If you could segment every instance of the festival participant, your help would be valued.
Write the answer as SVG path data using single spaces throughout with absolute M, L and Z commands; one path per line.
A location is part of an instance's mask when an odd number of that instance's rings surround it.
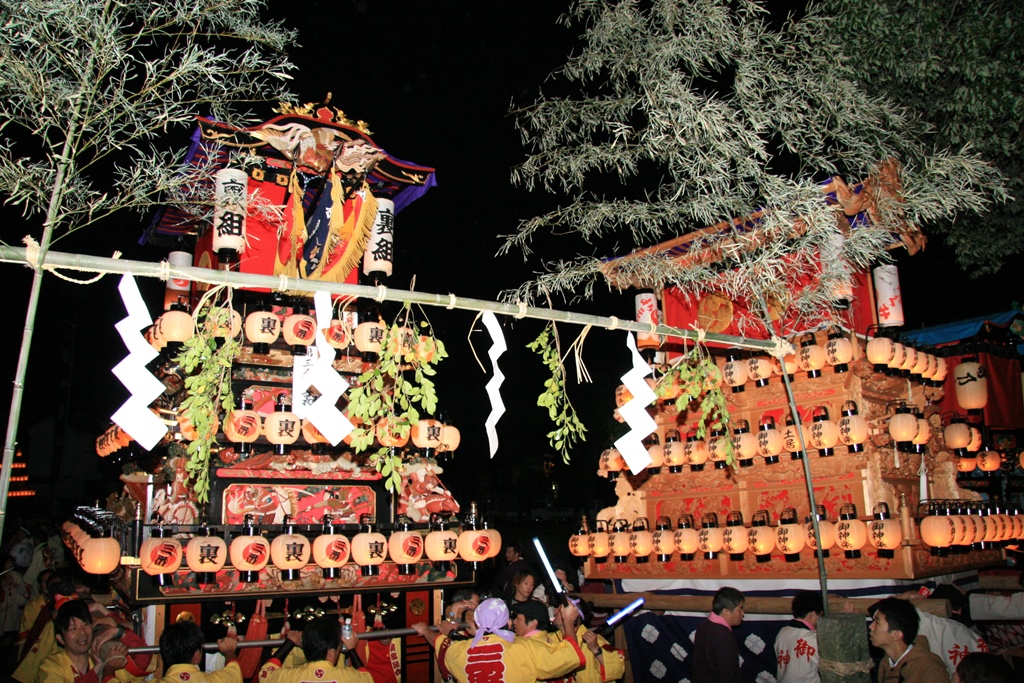
M 514 633 L 518 638 L 539 637 L 546 639 L 550 626 L 547 606 L 537 600 L 528 600 L 514 604 L 510 611 Z
M 501 595 L 509 595 L 512 590 L 512 581 L 520 571 L 529 571 L 530 567 L 528 562 L 522 556 L 522 549 L 519 543 L 515 542 L 508 542 L 505 547 L 505 557 L 506 563 L 500 570 L 496 577 L 495 588 Z
M 775 642 L 775 651 L 778 665 L 777 678 L 778 683 L 819 683 L 820 679 L 818 668 L 819 657 L 816 627 L 819 619 L 824 610 L 821 592 L 811 591 L 800 591 L 793 598 L 791 610 L 794 618 L 780 630 Z
M 39 683 L 98 683 L 112 680 L 127 681 L 142 681 L 123 670 L 128 661 L 126 645 L 116 640 L 110 640 L 97 657 L 93 654 L 94 639 L 93 618 L 86 603 L 80 600 L 72 600 L 65 603 L 58 609 L 53 622 L 55 639 L 60 649 L 42 662 L 33 680 Z
M 547 683 L 604 683 L 621 679 L 625 674 L 625 659 L 623 653 L 612 646 L 605 638 L 590 630 L 584 625 L 590 621 L 590 604 L 580 600 L 578 605 L 579 615 L 574 625 L 578 641 L 585 656 L 585 665 L 567 677 Z M 559 630 L 552 637 L 561 637 L 561 618 L 557 612 L 554 624 Z
M 266 664 L 260 674 L 260 680 L 269 683 L 300 683 L 304 681 L 316 681 L 320 683 L 373 683 L 374 679 L 367 670 L 348 667 L 338 667 L 338 661 L 343 650 L 350 650 L 356 647 L 358 640 L 355 633 L 343 640 L 341 636 L 341 625 L 336 617 L 324 616 L 311 621 L 302 631 L 301 645 L 306 661 L 304 665 L 288 668 L 273 668 L 268 670 Z M 290 648 L 287 643 L 272 657 L 271 662 L 280 662 Z
M 198 665 L 203 660 L 205 637 L 200 627 L 193 622 L 182 620 L 167 627 L 161 635 L 159 643 L 161 656 L 165 670 L 161 683 L 242 683 L 242 672 L 237 660 L 236 650 L 238 642 L 232 629 L 226 637 L 217 640 L 218 650 L 228 662 L 223 669 L 208 673 L 200 670 Z
M 916 610 L 908 601 L 897 598 L 887 598 L 876 604 L 872 615 L 873 619 L 869 630 L 871 644 L 884 652 L 878 673 L 878 683 L 948 683 L 949 679 L 944 662 L 928 649 L 927 639 L 918 637 L 919 618 Z
M 450 676 L 460 683 L 527 683 L 564 676 L 585 665 L 585 658 L 579 647 L 572 625 L 578 613 L 575 605 L 569 604 L 559 608 L 563 625 L 561 641 L 553 642 L 539 638 L 517 638 L 509 629 L 509 609 L 502 600 L 492 598 L 482 602 L 473 613 L 477 632 L 472 640 L 453 641 L 445 635 L 455 627 L 449 623 L 439 624 L 440 633 L 432 631 L 427 624 L 420 622 L 411 626 L 433 647 L 442 676 Z
M 512 580 L 510 584 L 510 589 L 506 595 L 508 596 L 507 603 L 510 610 L 515 604 L 533 599 L 534 592 L 537 582 L 536 575 L 528 569 L 519 571 Z
M 986 653 L 972 653 L 967 655 L 960 661 L 952 678 L 952 683 L 1014 683 L 1020 680 L 1017 674 L 1007 660 L 998 655 Z
M 713 598 L 711 615 L 696 628 L 692 669 L 693 683 L 741 683 L 738 646 L 732 629 L 741 624 L 745 615 L 743 594 L 733 587 L 722 587 L 716 593 Z

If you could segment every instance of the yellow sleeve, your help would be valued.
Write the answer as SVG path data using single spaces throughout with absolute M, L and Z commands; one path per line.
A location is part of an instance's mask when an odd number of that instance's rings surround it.
M 223 669 L 206 674 L 206 679 L 207 683 L 242 683 L 242 672 L 238 662 L 235 660 L 228 663 Z
M 55 658 L 51 657 L 47 657 L 37 669 L 37 677 L 34 679 L 40 683 L 73 683 L 74 679 L 70 666 L 64 665 Z

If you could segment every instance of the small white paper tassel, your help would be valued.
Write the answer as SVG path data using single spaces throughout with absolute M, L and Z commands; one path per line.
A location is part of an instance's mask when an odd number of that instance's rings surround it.
M 656 399 L 656 394 L 643 378 L 654 372 L 640 355 L 632 333 L 627 333 L 627 347 L 631 352 L 633 368 L 620 378 L 632 395 L 632 399 L 619 408 L 619 413 L 631 430 L 614 442 L 633 475 L 639 473 L 653 461 L 642 441 L 657 429 L 657 424 L 647 411 L 647 407 Z
M 334 447 L 353 431 L 354 426 L 336 406 L 338 399 L 350 386 L 333 367 L 334 350 L 327 342 L 323 330 L 330 327 L 333 312 L 328 292 L 315 292 L 314 298 L 317 327 L 314 346 L 309 349 L 306 361 L 301 366 L 304 371 L 300 378 L 297 371 L 293 377 L 293 396 L 302 396 L 313 385 L 321 394 L 312 404 L 301 407 L 302 413 L 298 413 L 299 406 L 293 404 L 292 411 L 310 421 Z M 298 371 L 300 363 L 295 363 Z
M 491 361 L 493 375 L 486 385 L 486 392 L 489 398 L 492 409 L 485 422 L 485 428 L 488 439 L 491 459 L 495 455 L 498 445 L 498 439 L 496 429 L 496 424 L 505 411 L 505 406 L 500 394 L 500 389 L 505 377 L 498 366 L 498 360 L 507 348 L 500 326 L 493 312 L 487 311 L 482 314 L 482 320 L 492 339 L 493 343 L 487 354 Z

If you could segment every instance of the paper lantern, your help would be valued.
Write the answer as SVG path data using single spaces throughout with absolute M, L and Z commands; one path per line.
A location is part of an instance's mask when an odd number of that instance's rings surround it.
M 142 543 L 139 553 L 141 569 L 148 575 L 154 577 L 157 585 L 162 586 L 170 585 L 172 576 L 181 566 L 184 554 L 180 542 L 171 535 L 170 531 L 159 526 L 152 530 L 152 535 Z
M 625 468 L 625 462 L 620 452 L 614 448 L 609 448 L 602 452 L 599 461 L 599 469 L 606 472 L 610 480 L 616 479 L 621 471 Z
M 855 401 L 845 401 L 842 410 L 842 416 L 837 425 L 839 432 L 839 441 L 846 446 L 849 452 L 858 453 L 864 450 L 864 443 L 868 436 L 868 423 L 858 412 L 858 407 Z
M 665 516 L 661 516 L 656 519 L 655 529 L 652 533 L 652 553 L 656 555 L 658 561 L 665 562 L 670 561 L 675 550 L 675 538 L 670 519 Z M 1024 528 L 1024 521 L 1022 521 L 1022 528 Z
M 216 323 L 213 314 L 209 315 L 204 324 L 207 331 L 213 336 L 221 341 L 228 338 L 235 339 L 241 333 L 242 327 L 242 320 L 238 310 L 222 308 L 217 312 L 227 310 L 227 320 L 222 320 L 218 319 Z
M 572 556 L 579 557 L 585 557 L 589 555 L 589 545 L 590 531 L 587 516 L 583 515 L 578 529 L 570 536 L 569 543 L 569 549 Z
M 387 333 L 387 342 L 390 353 L 397 358 L 400 358 L 408 362 L 412 361 L 415 356 L 416 348 L 419 342 L 418 337 L 411 328 L 404 326 L 391 328 Z
M 828 520 L 824 506 L 818 504 L 814 517 L 817 518 L 813 521 L 811 515 L 807 515 L 805 527 L 805 534 L 807 546 L 817 553 L 820 546 L 822 557 L 830 557 L 829 549 L 835 544 L 835 525 Z M 816 535 L 814 521 L 817 521 L 818 532 Z M 820 534 L 820 543 L 818 538 Z
M 252 354 L 265 355 L 269 353 L 270 345 L 277 341 L 281 333 L 280 322 L 277 316 L 270 311 L 268 304 L 259 301 L 254 307 L 253 311 L 246 316 L 244 329 L 246 338 L 252 343 Z
M 948 371 L 948 365 L 946 359 L 942 357 L 936 357 L 937 368 L 929 384 L 934 387 L 940 387 L 944 384 Z
M 846 373 L 849 369 L 849 364 L 853 357 L 853 346 L 850 340 L 845 337 L 841 329 L 837 328 L 832 328 L 828 334 L 827 341 L 824 348 L 826 362 L 831 365 L 836 373 Z
M 873 518 L 868 524 L 868 541 L 877 551 L 877 557 L 884 559 L 892 559 L 895 555 L 895 549 L 899 547 L 903 539 L 900 521 L 892 519 L 887 503 L 881 502 L 873 507 Z
M 336 354 L 342 350 L 346 349 L 352 344 L 353 338 L 353 333 L 347 322 L 342 319 L 332 319 L 329 326 L 325 332 L 325 339 L 330 346 L 336 350 Z
M 919 525 L 919 532 L 922 542 L 931 548 L 931 555 L 936 556 L 946 556 L 956 537 L 956 523 L 951 519 L 949 508 L 934 506 L 928 510 L 928 515 L 922 518 Z
M 232 565 L 238 572 L 239 582 L 244 583 L 252 583 L 257 581 L 260 570 L 264 569 L 270 560 L 270 543 L 260 532 L 259 528 L 252 524 L 253 516 L 246 514 L 241 535 L 233 539 L 229 547 L 229 554 Z
M 195 326 L 194 321 L 185 304 L 175 303 L 160 316 L 157 322 L 160 336 L 165 343 L 166 355 L 170 357 L 177 355 L 185 341 L 192 338 Z
M 826 362 L 826 354 L 820 345 L 818 345 L 814 333 L 809 332 L 802 337 L 799 348 L 797 352 L 797 360 L 799 368 L 803 371 L 807 372 L 808 378 L 817 378 L 821 376 L 821 370 L 824 366 Z
M 311 453 L 315 455 L 322 455 L 327 453 L 327 448 L 328 440 L 316 426 L 307 418 L 301 420 L 301 434 L 305 442 L 311 446 Z
M 445 424 L 441 427 L 440 442 L 437 450 L 441 453 L 453 453 L 459 446 L 461 442 L 461 434 L 459 429 L 451 425 Z
M 878 265 L 872 270 L 873 283 L 876 296 L 876 312 L 879 325 L 883 327 L 901 327 L 904 323 L 904 317 L 902 305 L 902 299 L 897 266 L 892 264 Z
M 649 521 L 644 517 L 638 517 L 633 522 L 632 529 L 628 541 L 630 549 L 630 553 L 635 559 L 637 564 L 643 564 L 649 562 L 649 557 L 653 551 L 653 536 L 649 526 Z
M 958 405 L 970 414 L 978 414 L 984 409 L 988 401 L 988 386 L 986 368 L 973 357 L 965 357 L 954 369 L 955 392 Z
M 905 353 L 904 359 L 899 368 L 902 377 L 910 378 L 912 368 L 917 362 L 918 353 L 917 349 L 907 343 L 904 347 Z
M 757 435 L 758 443 L 758 454 L 765 458 L 765 463 L 769 465 L 778 463 L 779 459 L 778 455 L 781 451 L 784 445 L 784 437 L 776 428 L 775 419 L 769 415 L 763 415 L 759 423 L 759 430 Z
M 113 537 L 109 528 L 103 528 L 96 537 L 89 538 L 84 542 L 79 559 L 79 563 L 85 572 L 97 575 L 105 575 L 114 571 L 120 565 L 121 551 L 120 544 Z
M 967 448 L 971 440 L 971 428 L 961 416 L 953 416 L 943 430 L 943 439 L 946 447 L 952 450 L 953 454 L 962 459 L 967 453 Z
M 188 543 L 185 552 L 186 563 L 190 571 L 194 572 L 197 584 L 202 585 L 216 583 L 216 573 L 223 568 L 228 558 L 228 550 L 226 542 L 219 536 L 214 536 L 206 525 L 201 525 L 194 536 Z
M 644 442 L 651 461 L 647 468 L 648 473 L 652 475 L 660 474 L 662 466 L 664 465 L 664 451 L 662 446 L 658 440 L 656 433 L 649 436 Z
M 670 429 L 666 431 L 665 441 L 662 446 L 663 464 L 668 467 L 668 471 L 675 474 L 681 472 L 686 461 L 684 450 L 684 446 L 680 441 L 680 435 L 678 431 L 674 429 Z
M 740 419 L 735 422 L 736 426 L 732 439 L 733 450 L 736 455 L 740 467 L 751 467 L 754 463 L 754 458 L 758 453 L 758 437 L 752 434 L 751 435 L 749 423 L 746 419 Z
M 633 398 L 632 394 L 625 385 L 619 385 L 615 391 L 615 401 L 617 407 L 621 407 L 627 404 Z
M 282 581 L 293 581 L 299 579 L 301 570 L 308 564 L 311 552 L 310 543 L 306 536 L 294 533 L 294 525 L 290 523 L 291 515 L 285 515 L 283 520 L 282 533 L 274 538 L 270 547 L 271 561 L 280 571 Z
M 290 406 L 284 402 L 283 396 L 279 395 L 275 404 L 274 412 L 267 416 L 264 421 L 263 432 L 266 439 L 275 446 L 274 452 L 279 455 L 284 455 L 288 453 L 290 445 L 296 442 L 301 432 L 300 421 L 297 415 L 290 410 Z
M 375 435 L 377 440 L 382 446 L 390 448 L 400 448 L 405 446 L 410 439 L 411 429 L 407 428 L 400 430 L 394 418 L 385 417 L 380 419 L 375 426 Z
M 417 342 L 414 353 L 415 358 L 418 363 L 423 364 L 432 362 L 436 356 L 437 348 L 437 343 L 434 337 L 427 335 L 420 335 Z
M 659 324 L 661 319 L 657 296 L 651 291 L 643 291 L 635 296 L 635 322 L 646 324 L 653 327 Z M 661 345 L 661 338 L 657 333 L 649 330 L 645 332 L 638 332 L 636 336 L 636 345 L 641 354 L 649 363 L 653 360 L 655 351 Z
M 780 359 L 772 357 L 773 371 L 780 376 L 785 375 L 789 382 L 794 381 L 794 375 L 800 369 L 797 357 L 795 353 L 791 354 L 787 354 Z
M 769 518 L 767 510 L 758 510 L 753 516 L 750 529 L 748 529 L 748 550 L 754 555 L 758 564 L 770 561 L 771 552 L 775 549 L 775 534 L 769 523 Z
M 411 576 L 416 574 L 416 566 L 425 553 L 423 534 L 411 528 L 411 519 L 404 515 L 399 517 L 397 529 L 393 531 L 388 539 L 388 554 L 398 567 L 400 576 Z M 489 536 L 481 531 L 473 530 L 474 537 L 467 537 L 465 531 L 459 538 L 459 548 L 460 554 L 465 551 L 464 559 L 475 563 L 483 561 L 488 556 L 489 546 Z M 464 544 L 462 536 L 466 536 L 466 541 Z
M 717 553 L 722 550 L 723 544 L 723 531 L 718 525 L 717 515 L 714 513 L 707 513 L 702 518 L 701 528 L 698 532 L 698 547 L 704 554 L 704 558 L 710 560 L 717 558 Z
M 193 441 L 201 437 L 191 421 L 185 414 L 179 414 L 176 419 L 181 437 L 188 441 Z M 208 435 L 215 435 L 220 429 L 220 423 L 216 414 L 211 414 L 207 429 Z
M 839 438 L 839 428 L 830 418 L 827 408 L 823 406 L 817 406 L 812 413 L 812 422 L 807 431 L 808 440 L 811 446 L 817 449 L 820 457 L 829 457 L 834 455 L 834 448 Z
M 747 529 L 745 528 L 742 513 L 737 511 L 729 512 L 726 518 L 726 525 L 723 531 L 723 550 L 729 554 L 729 559 L 733 561 L 742 561 L 748 546 Z
M 380 354 L 388 327 L 384 323 L 378 320 L 373 322 L 363 322 L 357 325 L 353 333 L 355 347 L 363 354 Z
M 478 528 L 478 522 L 479 516 L 476 502 L 472 501 L 470 505 L 470 512 L 464 520 L 462 531 L 458 534 L 457 545 L 457 552 L 460 559 L 471 564 L 473 569 L 477 569 L 480 562 L 487 558 L 490 552 L 490 538 L 483 530 Z M 398 561 L 392 553 L 392 560 Z
M 607 557 L 610 553 L 610 546 L 609 535 L 607 531 L 607 521 L 602 519 L 597 519 L 595 523 L 595 530 L 590 534 L 588 542 L 589 551 L 589 555 L 593 557 L 595 562 L 602 563 L 606 561 Z
M 975 471 L 977 468 L 977 460 L 975 457 L 966 455 L 962 457 L 957 457 L 956 462 L 957 471 L 961 473 L 969 473 Z
M 760 388 L 768 385 L 772 370 L 770 361 L 765 356 L 757 356 L 751 358 L 746 361 L 747 367 L 747 377 L 755 382 L 755 386 Z
M 426 536 L 424 544 L 425 554 L 433 564 L 435 569 L 440 572 L 447 572 L 450 568 L 450 563 L 458 557 L 458 534 L 450 528 L 448 522 L 435 513 L 431 515 L 430 524 L 431 529 Z
M 780 516 L 779 524 L 775 529 L 775 546 L 784 556 L 785 562 L 797 562 L 800 558 L 799 554 L 807 544 L 807 536 L 804 526 L 799 522 L 799 518 L 794 508 L 785 508 Z
M 897 377 L 901 376 L 901 365 L 905 362 L 907 354 L 906 347 L 901 342 L 893 341 L 893 356 L 887 365 L 886 375 Z
M 256 441 L 262 432 L 262 421 L 258 412 L 252 409 L 252 401 L 243 397 L 240 409 L 233 410 L 225 417 L 223 433 L 229 441 L 239 444 L 237 452 L 242 459 L 247 458 L 252 452 L 251 444 Z
M 722 372 L 725 384 L 731 387 L 732 393 L 739 393 L 745 390 L 744 386 L 747 379 L 747 364 L 738 359 L 738 354 L 734 352 L 729 352 L 726 363 L 723 365 Z
M 789 453 L 791 460 L 798 460 L 803 458 L 803 447 L 801 443 L 801 438 L 803 431 L 803 426 L 795 424 L 792 415 L 787 415 L 785 422 L 785 426 L 782 432 L 784 446 L 782 447 Z
M 921 454 L 927 450 L 927 446 L 931 438 L 931 424 L 924 417 L 922 411 L 918 409 L 913 412 L 917 421 L 917 431 L 912 441 L 916 453 Z
M 411 429 L 411 438 L 415 446 L 423 452 L 424 456 L 428 458 L 432 457 L 434 452 L 441 444 L 441 432 L 443 425 L 439 420 L 428 418 L 421 418 Z
M 966 504 L 962 510 L 962 514 L 958 515 L 965 523 L 968 528 L 961 545 L 965 550 L 969 548 L 979 550 L 983 548 L 983 542 L 985 534 L 985 527 L 980 513 L 977 508 Z
M 503 549 L 502 538 L 499 531 L 490 527 L 489 522 L 485 519 L 482 523 L 483 530 L 490 540 L 490 551 L 488 557 L 488 559 L 496 557 Z
M 683 452 L 684 463 L 688 464 L 691 471 L 702 471 L 709 457 L 709 451 L 705 441 L 697 438 L 696 431 L 694 430 L 688 433 Z
M 309 304 L 303 301 L 296 304 L 291 315 L 284 318 L 282 325 L 282 334 L 286 343 L 290 345 L 293 355 L 306 355 L 309 348 L 315 340 L 316 330 L 316 321 L 309 313 Z
M 714 463 L 715 469 L 724 469 L 728 467 L 727 456 L 725 445 L 727 441 L 731 441 L 731 437 L 725 437 L 725 432 L 720 429 L 711 430 L 711 437 L 707 443 L 708 459 Z
M 887 337 L 875 337 L 867 342 L 866 349 L 866 354 L 868 361 L 872 363 L 875 372 L 885 372 L 893 358 L 895 351 L 893 340 Z
M 951 505 L 949 518 L 955 529 L 952 544 L 951 551 L 960 553 L 967 551 L 977 534 L 972 518 L 966 514 L 966 508 L 961 502 L 957 502 L 955 505 Z
M 972 425 L 970 427 L 971 437 L 967 447 L 967 452 L 977 454 L 981 449 L 983 441 L 981 430 Z
M 233 263 L 238 261 L 238 255 L 246 249 L 246 232 L 248 197 L 248 175 L 243 169 L 222 168 L 214 174 L 214 209 L 212 227 L 212 248 L 221 263 Z
M 836 546 L 843 550 L 847 559 L 856 559 L 861 557 L 860 549 L 867 543 L 867 527 L 865 523 L 857 518 L 856 506 L 852 504 L 844 504 L 840 509 L 840 517 L 836 527 Z
M 677 520 L 677 527 L 674 534 L 674 544 L 680 555 L 680 560 L 689 561 L 693 560 L 700 544 L 699 532 L 694 527 L 694 523 L 692 517 L 688 514 L 684 514 Z
M 346 536 L 338 532 L 333 524 L 332 515 L 324 515 L 320 535 L 315 538 L 312 545 L 312 559 L 321 569 L 322 578 L 329 579 L 339 578 L 341 574 L 340 570 L 349 560 L 351 549 L 350 541 Z
M 893 441 L 900 452 L 911 452 L 913 444 L 913 440 L 918 430 L 918 422 L 911 409 L 903 401 L 895 408 L 895 413 L 888 421 L 888 432 Z
M 615 563 L 626 563 L 630 554 L 630 544 L 629 544 L 631 532 L 629 525 L 624 519 L 617 519 L 613 523 L 611 532 L 608 534 L 610 550 L 612 556 Z
M 910 370 L 912 378 L 921 381 L 925 379 L 925 374 L 929 367 L 934 367 L 933 362 L 929 360 L 932 358 L 931 354 L 918 350 L 915 363 Z
M 986 473 L 997 472 L 1000 468 L 1002 459 L 1002 455 L 999 451 L 993 450 L 985 444 L 976 454 L 978 470 Z
M 363 252 L 362 271 L 372 282 L 377 283 L 392 274 L 395 248 L 394 240 L 395 218 L 396 211 L 393 200 L 382 197 L 375 197 L 377 208 L 374 220 L 366 246 Z
M 351 539 L 351 559 L 360 566 L 361 576 L 378 576 L 380 572 L 379 567 L 386 559 L 388 548 L 387 538 L 374 529 L 374 521 L 372 515 L 362 515 L 360 519 L 361 531 Z M 455 545 L 456 539 L 452 538 L 451 543 L 451 555 L 455 555 Z M 454 532 L 450 532 L 453 537 Z
M 929 353 L 925 354 L 926 366 L 921 374 L 921 380 L 924 385 L 930 385 L 938 368 L 938 362 L 937 357 Z

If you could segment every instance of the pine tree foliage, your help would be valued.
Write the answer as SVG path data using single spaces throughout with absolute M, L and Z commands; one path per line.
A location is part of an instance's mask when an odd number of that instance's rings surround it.
M 193 180 L 178 173 L 180 151 L 159 150 L 157 143 L 173 126 L 191 126 L 200 114 L 240 123 L 236 109 L 249 103 L 291 99 L 284 89 L 292 66 L 284 51 L 294 42 L 295 34 L 263 18 L 264 0 L 0 0 L 0 127 L 7 139 L 0 147 L 0 192 L 28 216 L 39 215 L 57 239 L 124 209 L 146 211 L 167 201 L 184 205 L 209 202 L 190 195 L 184 186 Z
M 975 2 L 953 2 L 938 0 L 822 0 L 823 10 L 836 17 L 829 25 L 834 41 L 841 41 L 848 53 L 857 56 L 857 68 L 863 88 L 889 98 L 934 124 L 936 144 L 955 149 L 970 143 L 974 151 L 1001 171 L 1014 201 L 997 204 L 986 214 L 939 219 L 929 227 L 943 237 L 956 254 L 961 267 L 977 275 L 995 272 L 1024 249 L 1024 141 L 1022 130 L 1024 92 L 1024 4 L 1016 0 L 987 0 Z
M 528 256 L 539 232 L 572 233 L 590 245 L 607 245 L 616 240 L 639 248 L 764 208 L 760 233 L 699 238 L 697 246 L 720 255 L 719 262 L 681 264 L 659 256 L 634 258 L 621 266 L 624 279 L 650 288 L 673 284 L 692 294 L 713 289 L 733 298 L 755 294 L 798 315 L 814 315 L 826 308 L 835 285 L 848 281 L 851 270 L 884 258 L 893 235 L 964 211 L 981 211 L 1004 190 L 998 172 L 967 150 L 937 150 L 927 125 L 884 98 L 872 96 L 858 85 L 857 65 L 831 41 L 830 19 L 814 11 L 773 30 L 766 9 L 756 2 L 711 0 L 577 0 L 564 18 L 566 25 L 583 27 L 582 46 L 552 78 L 574 95 L 542 98 L 513 112 L 529 155 L 512 173 L 513 183 L 570 197 L 568 204 L 522 222 L 515 234 L 506 236 L 502 252 L 519 249 Z M 837 175 L 852 184 L 870 176 L 890 157 L 901 163 L 902 201 L 881 201 L 873 228 L 856 230 L 838 247 L 836 215 L 824 202 L 820 182 Z M 542 295 L 591 296 L 603 269 L 600 257 L 583 256 L 547 265 L 543 275 L 504 295 L 510 300 L 532 301 Z M 818 286 L 791 292 L 786 276 L 817 273 Z

